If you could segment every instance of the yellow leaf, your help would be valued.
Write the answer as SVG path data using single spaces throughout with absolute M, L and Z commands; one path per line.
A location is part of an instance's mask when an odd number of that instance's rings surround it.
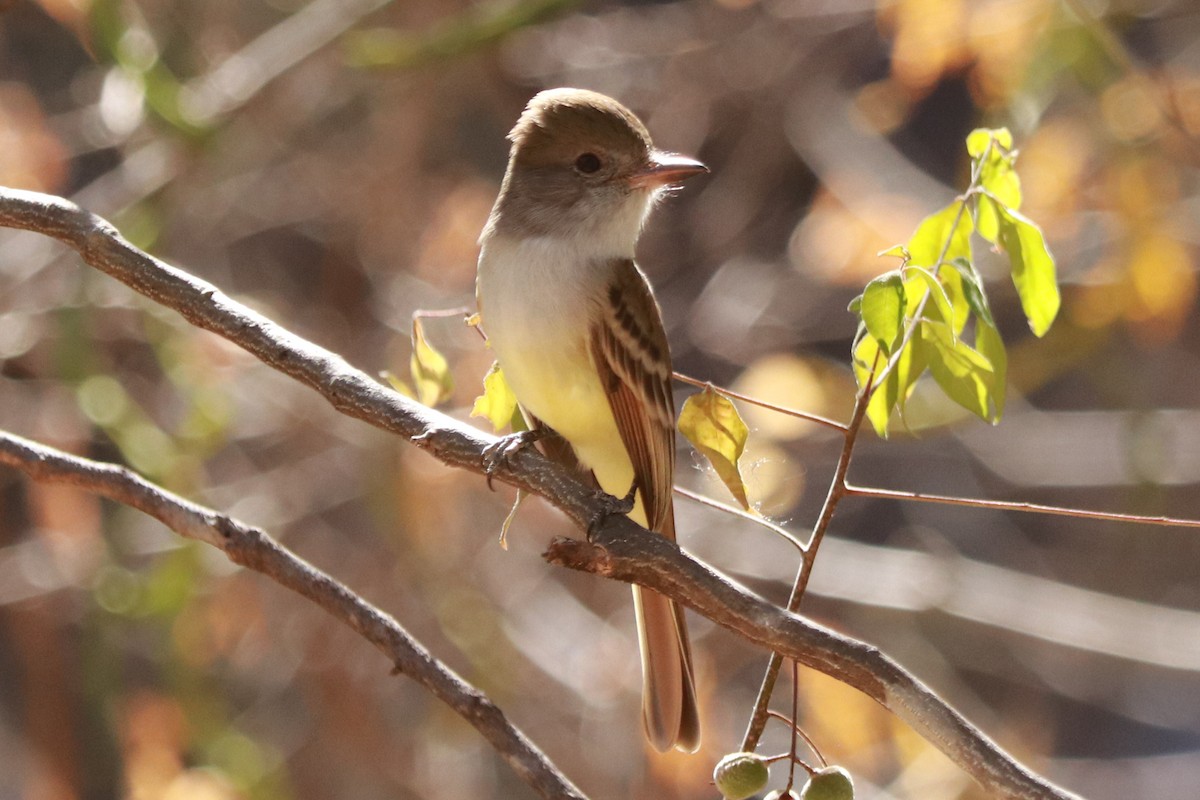
M 518 412 L 516 398 L 505 378 L 498 362 L 494 362 L 483 380 L 484 390 L 483 394 L 476 398 L 471 413 L 471 417 L 484 417 L 490 421 L 495 431 L 499 432 L 512 424 L 514 417 Z
M 416 399 L 416 394 L 410 386 L 393 373 L 387 370 L 380 371 L 380 377 L 384 378 L 394 390 L 402 395 L 411 399 Z
M 899 399 L 897 375 L 893 370 L 882 384 L 875 387 L 867 406 L 867 416 L 880 439 L 887 438 L 891 414 Z M 858 340 L 853 353 L 853 370 L 860 389 L 869 381 L 874 380 L 874 374 L 882 369 L 887 362 L 874 336 L 864 335 Z
M 685 402 L 678 421 L 679 430 L 710 462 L 721 479 L 744 509 L 751 510 L 747 497 L 745 485 L 738 466 L 748 435 L 748 429 L 732 402 L 708 386 L 700 393 L 690 396 Z
M 444 356 L 430 345 L 426 339 L 420 317 L 414 317 L 412 332 L 412 354 L 410 362 L 411 375 L 416 387 L 418 401 L 432 408 L 450 397 L 454 387 L 453 379 Z

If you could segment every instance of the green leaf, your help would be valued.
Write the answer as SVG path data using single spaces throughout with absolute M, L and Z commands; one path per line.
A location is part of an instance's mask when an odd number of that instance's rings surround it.
M 939 318 L 945 321 L 954 321 L 956 316 L 954 308 L 945 288 L 936 276 L 928 270 L 922 267 L 907 267 L 904 275 L 916 275 L 915 279 L 906 283 L 924 282 L 925 291 L 931 298 L 939 314 Z
M 973 158 L 978 158 L 987 150 L 988 144 L 994 141 L 1005 150 L 1011 150 L 1013 142 L 1011 132 L 1006 128 L 993 129 L 979 128 L 974 130 L 968 135 L 966 142 L 968 153 Z
M 678 420 L 679 430 L 712 464 L 717 474 L 744 509 L 750 510 L 745 487 L 738 464 L 748 437 L 748 429 L 733 403 L 726 397 L 707 386 L 703 391 L 688 397 L 684 404 Z
M 896 385 L 894 391 L 898 408 L 903 416 L 906 403 L 913 390 L 917 381 L 926 370 L 929 364 L 928 348 L 919 335 L 914 335 L 901 353 L 893 372 Z
M 951 323 L 955 335 L 960 335 L 970 315 L 970 308 L 965 299 L 962 278 L 953 268 L 947 269 L 945 263 L 936 278 L 941 288 L 940 294 L 946 299 L 945 306 L 935 298 L 932 305 L 927 303 L 922 315 L 925 319 Z M 911 318 L 915 316 L 917 307 L 928 291 L 924 285 L 917 287 L 917 283 L 924 284 L 926 279 L 922 276 L 915 276 L 906 281 L 906 288 L 910 286 L 915 287 L 907 290 L 908 302 L 907 316 Z M 907 269 L 918 269 L 913 266 Z
M 1007 356 L 1004 343 L 995 326 L 980 319 L 976 324 L 975 346 L 979 353 L 987 359 L 992 366 L 991 398 L 994 410 L 993 421 L 998 421 L 1003 414 L 1006 394 L 1007 368 Z
M 983 285 L 981 277 L 972 264 L 964 259 L 955 259 L 950 266 L 960 275 L 964 296 L 969 308 L 982 322 L 995 327 L 995 325 Z
M 420 317 L 413 317 L 412 344 L 413 349 L 410 361 L 411 376 L 415 384 L 418 401 L 425 405 L 433 407 L 449 398 L 453 392 L 454 382 L 445 357 L 427 342 Z
M 872 280 L 865 289 L 861 305 L 862 319 L 868 331 L 880 344 L 885 353 L 891 353 L 902 335 L 906 304 L 903 279 L 899 271 L 893 271 Z
M 994 201 L 987 196 L 981 194 L 975 196 L 974 217 L 975 226 L 981 237 L 993 244 L 997 242 L 999 227 L 999 212 Z
M 891 375 L 881 385 L 876 387 L 869 401 L 866 414 L 878 436 L 887 439 L 890 417 L 898 399 L 898 386 Z M 876 371 L 883 368 L 887 361 L 880 348 L 877 340 L 870 336 L 863 336 L 858 339 L 853 352 L 853 368 L 860 391 L 873 376 L 872 366 Z
M 996 243 L 998 233 L 1000 208 L 1019 209 L 1022 201 L 1022 195 L 1019 177 L 1015 170 L 1015 154 L 1011 152 L 1012 138 L 1007 129 L 981 130 L 974 131 L 968 138 L 968 150 L 975 161 L 974 167 L 977 174 L 976 185 L 984 191 L 978 195 L 975 206 L 975 224 L 981 236 L 991 242 Z M 977 134 L 987 134 L 988 140 L 995 143 L 989 148 L 986 141 L 981 145 Z
M 910 259 L 909 264 L 935 270 L 943 263 L 959 257 L 970 259 L 970 238 L 973 228 L 970 215 L 965 212 L 962 202 L 955 201 L 943 209 L 925 218 L 919 225 L 906 246 Z
M 1035 223 L 1015 210 L 1001 209 L 999 234 L 1000 244 L 1009 256 L 1013 280 L 1030 327 L 1036 336 L 1043 336 L 1054 321 L 1060 306 L 1061 300 L 1057 284 L 1055 262 L 1048 249 L 1042 232 Z
M 909 260 L 910 256 L 906 248 L 902 245 L 896 244 L 884 250 L 879 251 L 876 255 L 878 257 L 883 257 L 887 256 L 900 258 L 905 263 Z
M 989 360 L 959 338 L 953 337 L 947 327 L 940 323 L 923 321 L 920 328 L 922 339 L 928 345 L 929 369 L 934 378 L 945 393 L 955 402 L 989 422 L 998 421 L 998 415 L 992 411 L 994 399 L 992 389 L 995 379 L 993 366 Z
M 483 380 L 484 392 L 475 399 L 470 416 L 475 417 L 484 417 L 490 421 L 496 433 L 504 429 L 513 425 L 514 417 L 520 416 L 517 400 L 506 380 L 498 362 L 494 362 Z M 520 430 L 515 426 L 513 430 Z

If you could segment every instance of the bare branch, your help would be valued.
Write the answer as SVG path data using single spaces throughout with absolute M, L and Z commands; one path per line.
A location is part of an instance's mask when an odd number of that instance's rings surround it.
M 1200 520 L 1180 518 L 1131 514 L 1078 509 L 1027 502 L 1008 501 L 950 496 L 911 491 L 856 486 L 846 483 L 844 489 L 846 495 L 862 497 L 914 501 L 1006 511 L 1022 512 L 1148 525 L 1191 528 L 1200 528 Z
M 0 430 L 0 461 L 41 482 L 69 484 L 143 511 L 184 537 L 197 539 L 224 551 L 231 561 L 261 573 L 310 600 L 368 640 L 394 664 L 394 672 L 407 675 L 466 720 L 496 749 L 518 776 L 545 799 L 586 800 L 584 796 L 484 693 L 461 678 L 412 637 L 394 618 L 370 604 L 335 579 L 294 555 L 262 530 L 196 504 L 152 484 L 124 467 L 83 459 Z
M 776 606 L 712 570 L 665 539 L 645 531 L 624 517 L 611 517 L 594 527 L 591 542 L 565 538 L 554 539 L 544 556 L 552 563 L 652 588 L 687 605 L 714 622 L 767 649 L 836 678 L 868 695 L 891 711 L 963 768 L 995 797 L 1019 800 L 1077 798 L 1022 766 L 927 687 L 876 648 L 844 636 Z
M 610 507 L 596 491 L 528 447 L 499 465 L 495 478 L 544 497 L 582 529 L 593 530 L 597 545 L 570 539 L 555 539 L 546 555 L 551 562 L 654 588 L 757 644 L 846 682 L 890 709 L 996 795 L 1005 798 L 1066 798 L 1075 797 L 1027 770 L 906 671 L 871 646 L 843 636 L 772 605 L 680 551 L 677 546 L 621 517 L 606 516 Z M 175 309 L 193 324 L 223 336 L 272 367 L 315 389 L 339 411 L 405 437 L 449 465 L 481 473 L 483 449 L 495 438 L 389 391 L 338 356 L 299 337 L 227 297 L 215 287 L 151 257 L 125 241 L 109 223 L 63 199 L 35 193 L 0 189 L 0 225 L 37 231 L 55 237 L 77 250 L 85 261 L 163 305 Z M 342 586 L 334 593 L 337 607 L 353 598 Z M 279 558 L 277 546 L 255 550 L 269 560 Z
M 843 446 L 822 508 L 809 539 L 805 544 L 800 566 L 786 606 L 787 610 L 794 613 L 798 611 L 810 580 L 816 556 L 838 505 L 845 494 L 846 477 L 853 454 L 858 434 L 865 417 L 875 383 L 873 377 L 878 367 L 879 355 L 877 354 L 868 379 L 856 397 L 851 419 L 843 434 Z M 782 651 L 772 650 L 742 742 L 742 751 L 751 751 L 756 749 L 766 724 L 769 705 L 783 660 Z
M 448 416 L 403 397 L 351 366 L 340 356 L 294 334 L 264 316 L 235 301 L 210 284 L 149 255 L 127 242 L 109 222 L 60 197 L 0 187 L 0 226 L 34 231 L 56 238 L 77 251 L 84 261 L 160 304 L 176 311 L 192 324 L 222 336 L 275 369 L 318 391 L 337 411 L 403 437 L 429 451 L 446 464 L 483 474 L 481 452 L 495 438 Z M 493 478 L 546 497 L 582 526 L 597 513 L 594 490 L 540 455 L 534 448 L 526 448 L 498 465 Z

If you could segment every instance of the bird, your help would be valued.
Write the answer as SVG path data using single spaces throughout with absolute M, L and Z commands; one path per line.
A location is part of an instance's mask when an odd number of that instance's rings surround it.
M 661 311 L 649 282 L 634 259 L 637 240 L 652 207 L 680 181 L 709 171 L 699 160 L 655 148 L 645 125 L 627 107 L 605 95 L 584 89 L 560 88 L 539 92 L 529 102 L 508 136 L 511 146 L 507 167 L 495 204 L 481 234 L 476 286 L 480 325 L 543 453 L 567 466 L 590 474 L 605 493 L 631 501 L 630 518 L 671 540 L 676 539 L 672 493 L 675 458 L 675 420 L 670 352 Z M 653 590 L 633 586 L 643 677 L 642 719 L 646 736 L 656 750 L 695 752 L 700 746 L 700 727 L 691 647 L 683 611 L 676 603 Z

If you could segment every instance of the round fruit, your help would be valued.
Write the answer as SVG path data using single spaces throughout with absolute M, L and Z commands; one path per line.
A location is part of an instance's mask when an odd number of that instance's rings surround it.
M 755 753 L 738 752 L 725 755 L 717 764 L 713 772 L 714 781 L 718 790 L 726 800 L 745 800 L 755 794 L 765 786 L 769 778 L 769 771 L 765 760 Z
M 853 782 L 849 773 L 839 766 L 828 766 L 811 775 L 800 795 L 801 800 L 854 800 Z

